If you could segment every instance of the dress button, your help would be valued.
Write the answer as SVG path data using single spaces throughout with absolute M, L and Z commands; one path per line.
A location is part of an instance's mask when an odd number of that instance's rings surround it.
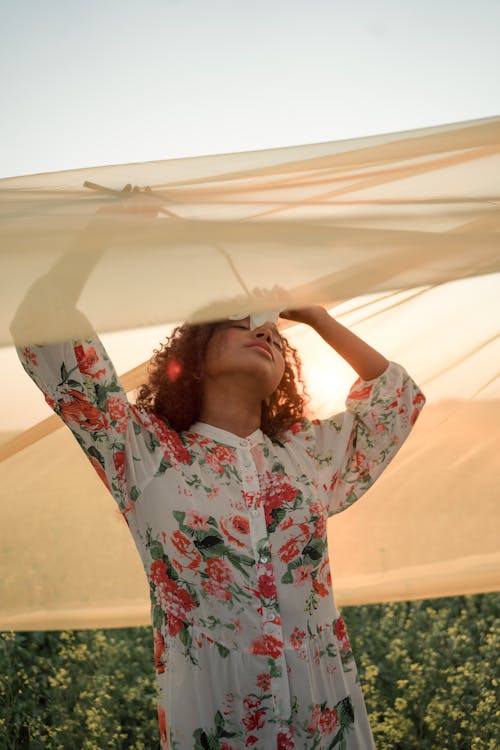
M 259 561 L 259 562 L 264 564 L 268 562 L 269 558 L 266 556 L 262 556 Z

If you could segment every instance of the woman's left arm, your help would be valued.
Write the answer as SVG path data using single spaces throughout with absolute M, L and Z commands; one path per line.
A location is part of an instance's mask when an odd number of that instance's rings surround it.
M 425 396 L 403 367 L 387 359 L 331 317 L 323 307 L 312 307 L 299 310 L 285 310 L 282 317 L 311 325 L 356 371 L 359 377 L 350 389 L 346 402 L 346 411 L 329 419 L 309 422 L 304 435 L 308 454 L 315 462 L 320 494 L 330 515 L 346 509 L 369 489 L 394 457 L 408 436 L 425 403 Z
M 385 357 L 340 323 L 330 316 L 326 309 L 321 306 L 312 306 L 293 310 L 286 310 L 281 313 L 280 317 L 309 325 L 314 328 L 317 332 L 357 373 L 364 381 L 372 380 L 380 375 L 387 369 L 389 362 Z

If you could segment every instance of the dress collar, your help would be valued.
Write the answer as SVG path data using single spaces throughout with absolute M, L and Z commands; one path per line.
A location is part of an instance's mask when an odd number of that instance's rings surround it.
M 195 433 L 209 438 L 217 442 L 225 444 L 237 448 L 250 448 L 255 445 L 264 443 L 264 434 L 259 428 L 245 438 L 243 438 L 235 434 L 202 422 L 197 422 L 187 431 L 190 433 Z

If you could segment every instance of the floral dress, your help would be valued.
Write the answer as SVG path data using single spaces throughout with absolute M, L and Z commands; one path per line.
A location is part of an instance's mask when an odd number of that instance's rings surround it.
M 149 584 L 162 750 L 330 750 L 364 750 L 375 747 L 344 622 L 334 603 L 327 545 L 327 518 L 349 507 L 367 491 L 401 447 L 426 400 L 402 366 L 391 362 L 385 372 L 371 381 L 356 380 L 348 395 L 345 412 L 326 420 L 304 420 L 292 426 L 280 439 L 271 439 L 258 430 L 244 438 L 201 422 L 180 435 L 154 414 L 140 411 L 129 403 L 100 340 L 96 338 L 17 349 L 25 370 L 42 390 L 49 405 L 64 420 L 123 513 L 140 554 Z

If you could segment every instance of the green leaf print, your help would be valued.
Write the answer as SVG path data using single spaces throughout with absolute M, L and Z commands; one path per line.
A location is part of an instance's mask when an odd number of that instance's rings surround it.
M 137 435 L 141 433 L 141 426 L 135 422 L 132 422 L 135 435 Z
M 155 628 L 159 630 L 162 628 L 164 620 L 164 614 L 160 606 L 156 605 L 153 611 L 153 624 Z
M 226 556 L 229 562 L 246 577 L 249 578 L 249 572 L 242 565 L 253 566 L 255 563 L 254 559 L 244 555 L 240 555 L 236 554 L 227 549 Z
M 148 437 L 146 441 L 146 445 L 147 447 L 150 452 L 154 452 L 156 448 L 160 446 L 160 442 L 157 436 L 153 433 L 149 432 Z
M 211 554 L 217 551 L 217 554 L 221 554 L 224 548 L 223 540 L 218 536 L 207 534 L 202 538 L 193 540 L 194 545 L 202 552 L 210 551 Z
M 158 560 L 162 559 L 163 555 L 163 547 L 159 541 L 152 540 L 149 546 L 149 550 L 151 555 L 154 560 Z
M 130 494 L 131 500 L 135 502 L 139 497 L 141 493 L 139 489 L 134 485 L 131 489 Z
M 95 390 L 97 397 L 97 406 L 101 411 L 105 410 L 107 398 L 107 388 L 100 384 L 95 384 Z
M 216 645 L 219 652 L 220 656 L 225 658 L 229 655 L 230 651 L 231 650 L 222 644 L 216 642 L 215 646 Z
M 283 575 L 281 579 L 281 583 L 288 584 L 294 583 L 293 582 L 293 577 L 290 568 L 288 568 L 286 572 Z
M 93 457 L 97 459 L 104 470 L 105 467 L 105 461 L 102 455 L 99 451 L 95 446 L 90 446 L 88 449 L 88 454 Z
M 79 388 L 81 387 L 81 383 L 72 379 L 69 379 L 66 384 L 72 388 Z
M 177 520 L 179 524 L 184 525 L 185 513 L 184 511 L 179 511 L 175 510 L 177 511 L 173 511 L 173 515 L 176 520 Z
M 307 543 L 302 552 L 303 555 L 309 557 L 313 561 L 318 561 L 323 558 L 324 545 L 323 541 L 316 537 L 312 537 Z
M 215 716 L 215 726 L 217 730 L 218 735 L 220 736 L 219 732 L 223 729 L 224 725 L 224 719 L 222 713 L 218 710 Z
M 171 468 L 172 464 L 164 457 L 162 457 L 160 464 L 154 476 L 157 477 L 161 476 L 167 469 Z
M 68 372 L 64 362 L 61 365 L 60 371 L 61 379 L 61 384 L 65 383 L 68 377 Z

